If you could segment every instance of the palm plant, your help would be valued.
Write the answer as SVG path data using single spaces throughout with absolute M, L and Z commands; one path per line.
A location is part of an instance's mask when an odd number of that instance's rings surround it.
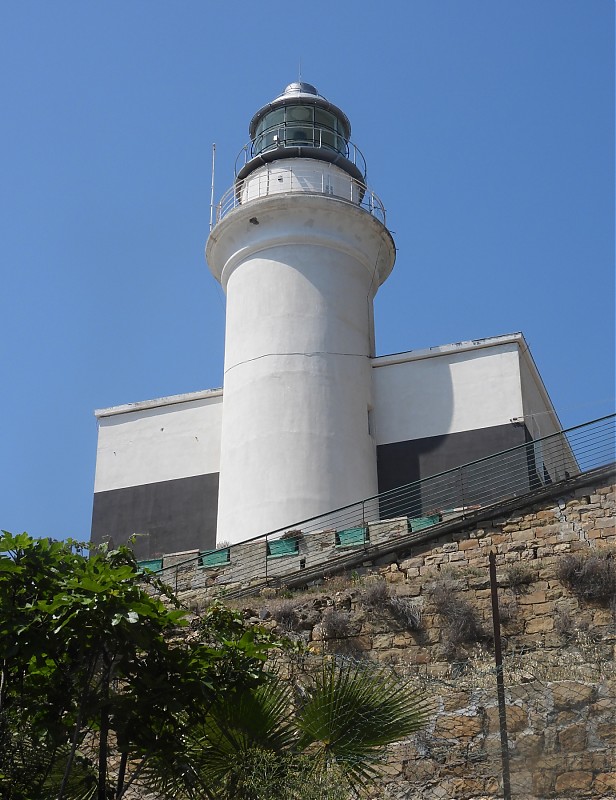
M 310 752 L 323 772 L 335 766 L 352 790 L 364 789 L 378 777 L 380 765 L 388 745 L 412 734 L 424 726 L 430 713 L 430 705 L 422 695 L 387 669 L 373 666 L 370 662 L 338 661 L 325 661 L 305 701 L 297 709 L 296 723 L 300 733 L 299 747 L 302 752 Z
M 241 797 L 245 800 L 339 800 L 358 795 L 376 781 L 388 745 L 417 731 L 426 723 L 431 709 L 424 697 L 389 671 L 370 662 L 327 659 L 319 670 L 294 692 L 289 684 L 275 677 L 253 689 L 246 689 L 227 702 L 219 701 L 211 707 L 206 719 L 191 727 L 185 739 L 181 765 L 165 763 L 163 783 L 159 769 L 150 765 L 149 779 L 170 796 L 180 798 L 215 798 L 219 800 Z

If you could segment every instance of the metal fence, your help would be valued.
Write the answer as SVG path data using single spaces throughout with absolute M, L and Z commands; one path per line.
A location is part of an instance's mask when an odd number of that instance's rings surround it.
M 301 585 L 322 574 L 324 570 L 334 571 L 399 543 L 406 545 L 439 533 L 444 526 L 453 521 L 473 517 L 506 500 L 529 495 L 615 461 L 615 413 L 546 437 L 538 439 L 361 501 L 236 544 L 219 543 L 217 548 L 153 570 L 176 590 L 217 587 L 228 595 L 253 593 L 268 585 Z
M 216 223 L 220 222 L 233 209 L 264 197 L 288 193 L 296 193 L 323 195 L 348 202 L 365 210 L 385 225 L 385 207 L 377 195 L 362 181 L 345 174 L 339 175 L 332 175 L 328 165 L 324 165 L 320 173 L 317 167 L 301 169 L 285 166 L 280 161 L 274 164 L 261 167 L 258 173 L 251 173 L 246 178 L 238 180 L 224 193 L 216 207 Z
M 301 125 L 300 129 L 283 127 L 273 130 L 271 129 L 256 137 L 254 141 L 246 144 L 239 153 L 235 162 L 235 172 L 237 176 L 250 161 L 264 153 L 269 153 L 278 151 L 280 147 L 287 149 L 303 148 L 312 151 L 339 154 L 354 165 L 365 179 L 367 167 L 364 155 L 354 142 L 345 140 L 330 129 L 318 126 L 307 128 Z M 301 129 L 300 139 L 296 138 Z M 324 160 L 332 160 L 326 155 Z

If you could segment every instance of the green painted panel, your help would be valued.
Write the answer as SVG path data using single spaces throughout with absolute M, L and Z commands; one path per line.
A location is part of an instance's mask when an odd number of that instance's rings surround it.
M 297 555 L 299 551 L 299 541 L 295 538 L 288 538 L 270 541 L 267 545 L 267 554 L 268 558 L 274 558 Z
M 362 546 L 369 538 L 368 531 L 364 526 L 360 526 L 338 531 L 336 533 L 336 546 L 343 547 Z
M 205 551 L 200 554 L 200 564 L 204 567 L 213 567 L 225 565 L 230 562 L 230 548 L 222 548 L 222 549 L 210 551 Z
M 163 562 L 162 558 L 160 559 L 155 559 L 139 561 L 137 563 L 138 567 L 141 572 L 148 571 L 154 572 L 162 569 Z
M 417 531 L 425 528 L 430 527 L 440 522 L 440 515 L 437 514 L 428 516 L 416 518 L 409 518 L 409 526 L 411 531 Z

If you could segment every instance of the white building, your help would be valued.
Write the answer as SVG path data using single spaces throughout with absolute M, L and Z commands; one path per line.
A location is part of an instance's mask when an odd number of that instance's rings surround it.
M 394 266 L 395 248 L 380 200 L 365 184 L 365 164 L 350 140 L 350 124 L 345 114 L 308 84 L 299 82 L 256 113 L 250 125 L 251 147 L 232 188 L 223 198 L 206 248 L 207 263 L 227 294 L 224 390 L 210 390 L 96 411 L 99 427 L 92 538 L 95 543 L 111 536 L 117 543 L 138 532 L 137 556 L 145 559 L 176 551 L 213 548 L 216 540 L 238 542 L 286 526 L 560 430 L 560 424 L 521 333 L 380 357 L 374 353 L 373 297 Z M 533 470 L 549 471 L 549 465 L 529 465 L 529 481 Z

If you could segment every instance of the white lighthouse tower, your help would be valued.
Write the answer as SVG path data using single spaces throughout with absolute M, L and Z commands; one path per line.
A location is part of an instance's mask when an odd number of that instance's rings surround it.
M 380 201 L 367 187 L 365 162 L 350 140 L 350 123 L 345 114 L 306 82 L 290 84 L 280 96 L 256 112 L 249 126 L 251 142 L 232 189 L 223 197 L 206 249 L 207 264 L 227 295 L 225 362 L 217 539 L 235 543 L 377 494 L 376 444 L 370 422 L 373 399 L 371 360 L 374 356 L 373 298 L 395 263 L 395 248 Z

